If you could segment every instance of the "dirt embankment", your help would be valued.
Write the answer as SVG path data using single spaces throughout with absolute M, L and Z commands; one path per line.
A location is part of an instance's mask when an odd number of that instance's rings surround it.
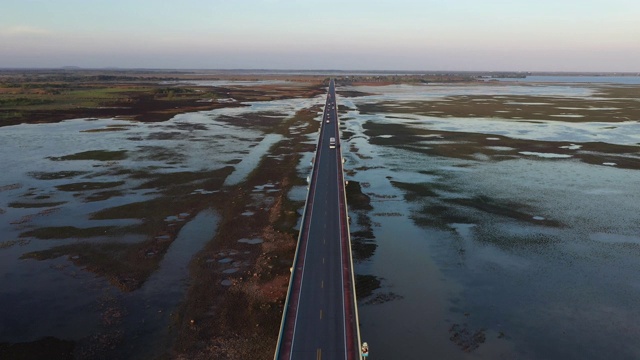
M 222 216 L 216 237 L 192 262 L 192 285 L 184 302 L 175 319 L 178 336 L 172 355 L 180 359 L 271 359 L 274 352 L 295 248 L 297 232 L 293 229 L 299 216 L 297 210 L 304 204 L 289 200 L 287 195 L 292 186 L 306 184 L 298 175 L 296 169 L 302 152 L 313 151 L 315 146 L 305 143 L 306 135 L 317 130 L 317 122 L 313 120 L 320 108 L 302 110 L 294 117 L 280 124 L 274 131 L 283 135 L 284 139 L 273 146 L 245 182 L 229 190 L 219 205 L 219 210 Z

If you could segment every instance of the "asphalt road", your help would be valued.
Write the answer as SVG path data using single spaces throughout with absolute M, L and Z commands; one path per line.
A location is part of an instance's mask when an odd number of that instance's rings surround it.
M 330 148 L 330 138 L 334 137 L 339 142 L 334 83 L 331 82 L 322 123 L 323 129 L 321 133 L 318 150 L 315 158 L 317 170 L 315 174 L 315 186 L 311 187 L 310 218 L 307 230 L 307 245 L 304 252 L 304 263 L 302 268 L 300 292 L 291 346 L 290 359 L 348 359 L 347 352 L 347 323 L 345 319 L 345 286 L 343 272 L 344 251 L 340 238 L 344 220 L 340 218 L 340 193 L 339 188 L 342 177 L 338 176 L 340 156 L 339 144 L 334 148 Z

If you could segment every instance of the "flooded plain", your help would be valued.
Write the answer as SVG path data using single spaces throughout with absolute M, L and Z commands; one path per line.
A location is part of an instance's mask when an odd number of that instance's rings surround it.
M 367 86 L 339 86 L 338 95 L 354 251 L 358 283 L 361 332 L 375 358 L 526 359 L 640 358 L 637 300 L 640 296 L 640 191 L 640 88 L 636 85 L 573 83 L 492 83 Z M 25 124 L 0 128 L 1 172 L 0 177 L 0 345 L 15 344 L 70 351 L 78 358 L 152 358 L 168 351 L 176 330 L 208 335 L 204 324 L 230 321 L 229 333 L 258 331 L 221 306 L 251 299 L 276 299 L 285 287 L 294 247 L 290 243 L 270 241 L 275 231 L 236 231 L 237 226 L 251 226 L 260 215 L 273 223 L 272 209 L 293 207 L 276 227 L 278 233 L 295 233 L 306 191 L 304 179 L 309 173 L 324 97 L 320 96 L 247 102 L 243 106 L 182 114 L 160 123 L 143 123 L 119 119 L 76 119 L 54 124 Z M 216 267 L 215 287 L 209 294 L 228 289 L 229 299 L 201 309 L 183 309 L 185 326 L 173 322 L 196 268 L 204 272 Z M 254 180 L 245 184 L 264 159 L 276 162 L 286 158 L 298 144 L 293 184 Z M 253 337 L 234 336 L 232 343 L 212 342 L 210 353 L 253 344 Z M 270 81 L 236 83 L 244 91 L 262 91 L 263 86 L 300 86 Z M 311 119 L 279 132 L 278 127 L 304 109 Z M 270 305 L 252 313 L 276 324 L 280 315 L 269 317 L 276 307 Z M 214 239 L 227 241 L 224 249 L 197 254 Z M 275 199 L 280 189 L 286 189 L 290 205 Z M 203 86 L 235 86 L 233 81 L 198 83 Z M 239 209 L 226 224 L 224 211 L 232 207 Z M 248 272 L 250 260 L 262 264 Z M 239 204 L 231 204 L 236 186 Z M 251 281 L 267 286 L 259 292 Z M 273 278 L 264 275 L 280 268 Z
M 365 236 L 353 236 L 356 244 L 369 244 L 369 256 L 357 262 L 357 273 L 374 288 L 360 303 L 361 332 L 373 355 L 380 358 L 513 359 L 563 359 L 606 358 L 631 359 L 640 357 L 638 317 L 640 292 L 640 212 L 640 118 L 636 87 L 586 84 L 513 84 L 352 87 L 341 90 L 365 92 L 370 95 L 341 99 L 347 178 L 360 184 L 372 207 L 369 211 L 350 210 L 358 225 L 351 230 L 371 229 Z
M 1 127 L 0 132 L 3 171 L 0 175 L 0 304 L 0 357 L 59 353 L 62 358 L 89 359 L 113 358 L 132 359 L 156 358 L 170 351 L 176 336 L 177 313 L 191 283 L 190 270 L 194 257 L 215 238 L 229 192 L 244 181 L 284 136 L 276 132 L 283 121 L 293 118 L 300 111 L 322 104 L 323 96 L 309 98 L 294 98 L 263 102 L 244 102 L 244 106 L 181 114 L 161 123 L 146 123 L 117 118 L 101 119 L 90 118 L 74 119 L 52 124 L 27 124 Z M 250 268 L 248 260 L 225 264 L 223 285 L 229 287 Z M 253 247 L 256 251 L 227 250 L 224 254 L 247 258 L 260 249 L 263 238 L 237 239 L 239 249 Z M 254 191 L 255 202 L 274 200 L 262 194 L 278 192 L 281 185 L 270 183 Z M 204 264 L 213 271 L 214 265 L 206 258 Z M 240 86 L 271 84 L 259 82 Z M 244 215 L 251 219 L 255 210 Z

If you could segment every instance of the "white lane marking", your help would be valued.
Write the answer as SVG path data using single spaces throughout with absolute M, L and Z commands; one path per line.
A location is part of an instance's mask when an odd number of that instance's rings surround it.
M 304 276 L 307 260 L 306 262 L 309 245 L 308 240 L 308 234 L 311 233 L 311 220 L 309 224 L 309 229 L 307 233 L 307 240 L 306 244 L 304 257 L 305 261 L 303 265 L 301 278 L 300 283 L 300 291 L 298 295 L 298 303 L 296 309 L 295 319 L 289 359 L 291 360 L 293 356 L 293 350 L 295 342 L 296 328 L 297 330 L 298 315 L 300 307 L 300 296 L 304 283 Z M 317 186 L 317 174 L 320 169 L 319 170 L 320 157 L 322 152 L 319 148 L 316 155 L 316 163 L 314 163 L 314 168 L 317 164 L 318 167 L 318 172 L 315 172 L 311 176 L 316 178 L 313 182 L 313 200 L 311 206 L 309 219 L 312 219 L 313 215 L 313 209 L 315 202 L 315 197 Z M 319 142 L 320 146 L 323 142 L 324 136 L 324 130 L 322 130 L 320 135 Z M 301 228 L 304 230 L 304 227 Z M 326 106 L 325 109 L 326 112 Z

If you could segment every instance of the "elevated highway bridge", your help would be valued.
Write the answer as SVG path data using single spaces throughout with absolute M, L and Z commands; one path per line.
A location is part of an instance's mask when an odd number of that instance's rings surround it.
M 359 329 L 354 277 L 345 191 L 335 89 L 335 84 L 332 79 L 329 86 L 312 173 L 295 257 L 274 360 L 314 359 L 347 360 L 359 360 L 368 355 L 362 348 Z

